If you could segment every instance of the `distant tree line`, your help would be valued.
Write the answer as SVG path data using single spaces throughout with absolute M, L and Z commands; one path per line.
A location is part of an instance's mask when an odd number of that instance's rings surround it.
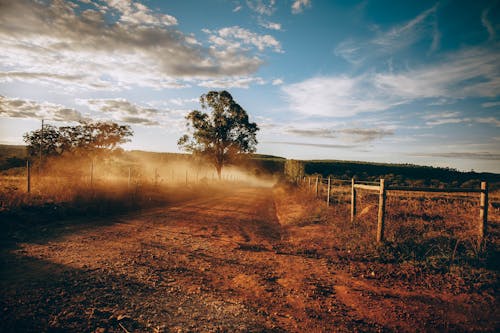
M 411 165 L 413 164 L 392 164 L 361 162 L 340 161 L 304 161 L 306 174 L 319 174 L 325 177 L 332 176 L 341 179 L 377 180 L 381 178 L 384 178 L 394 184 L 400 185 L 423 186 L 431 186 L 435 187 L 444 186 L 461 186 L 465 187 L 478 186 L 482 180 L 492 183 L 496 183 L 500 182 L 500 174 L 490 173 L 462 172 L 455 169 L 438 167 Z
M 44 156 L 59 156 L 65 154 L 76 153 L 80 155 L 97 154 L 104 151 L 113 151 L 121 144 L 127 142 L 134 133 L 128 125 L 121 125 L 111 122 L 96 122 L 92 123 L 84 123 L 74 126 L 63 126 L 59 127 L 47 125 L 40 129 L 23 134 L 23 138 L 27 145 L 27 154 L 32 157 L 37 156 L 41 153 Z

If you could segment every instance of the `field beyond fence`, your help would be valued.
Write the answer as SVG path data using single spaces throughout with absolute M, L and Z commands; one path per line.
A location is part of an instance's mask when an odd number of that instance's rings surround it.
M 26 162 L 25 166 L 3 172 L 0 176 L 0 210 L 9 212 L 18 211 L 41 210 L 49 212 L 49 216 L 60 215 L 62 219 L 72 212 L 77 215 L 90 215 L 124 211 L 156 206 L 198 195 L 208 187 L 214 192 L 227 183 L 236 183 L 268 186 L 273 183 L 271 176 L 254 177 L 243 170 L 235 167 L 226 167 L 219 178 L 214 168 L 185 159 L 171 159 L 167 161 L 152 161 L 144 158 L 125 159 L 121 158 L 79 159 L 61 159 L 47 160 L 43 165 Z
M 488 228 L 489 215 L 493 214 L 495 220 L 498 216 L 498 193 L 494 194 L 492 199 L 486 182 L 482 182 L 479 188 L 443 188 L 394 186 L 382 178 L 377 182 L 372 181 L 350 180 L 335 179 L 331 177 L 324 178 L 320 176 L 309 176 L 297 179 L 297 183 L 309 193 L 319 200 L 324 200 L 327 207 L 334 205 L 343 207 L 347 214 L 346 218 L 352 223 L 374 223 L 373 238 L 378 244 L 385 241 L 398 242 L 399 238 L 405 236 L 405 227 L 412 223 L 420 224 L 419 228 L 422 233 L 439 235 L 449 233 L 455 240 L 455 247 L 461 242 L 468 242 L 477 253 L 484 249 L 488 240 L 492 242 L 493 237 Z

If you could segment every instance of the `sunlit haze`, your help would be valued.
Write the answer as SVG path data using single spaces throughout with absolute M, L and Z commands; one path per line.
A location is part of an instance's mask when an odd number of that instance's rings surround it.
M 185 131 L 185 114 L 200 107 L 199 96 L 211 90 L 227 90 L 259 126 L 257 153 L 300 159 L 329 159 L 421 164 L 479 171 L 500 172 L 500 49 L 499 36 L 500 1 L 409 1 L 259 0 L 162 1 L 68 0 L 52 1 L 0 0 L 0 144 L 23 144 L 22 133 L 39 128 L 43 118 L 47 124 L 59 125 L 87 120 L 109 120 L 133 126 L 134 136 L 123 148 L 153 151 L 178 152 L 177 140 Z

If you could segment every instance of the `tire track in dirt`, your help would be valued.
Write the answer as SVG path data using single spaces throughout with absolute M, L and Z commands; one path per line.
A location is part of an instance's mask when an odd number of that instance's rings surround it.
M 406 295 L 394 293 L 366 281 L 360 281 L 343 272 L 335 262 L 335 254 L 317 251 L 318 244 L 311 244 L 307 247 L 297 246 L 296 232 L 291 233 L 279 223 L 284 214 L 277 214 L 272 190 L 268 188 L 245 188 L 232 190 L 168 207 L 159 208 L 116 218 L 99 225 L 99 221 L 94 221 L 86 228 L 77 228 L 75 233 L 65 232 L 56 237 L 19 244 L 17 248 L 3 253 L 2 286 L 6 291 L 0 300 L 3 321 L 0 330 L 13 333 L 24 321 L 23 331 L 31 332 L 57 329 L 79 331 L 124 332 L 119 323 L 131 331 L 220 332 L 299 332 L 414 331 L 422 327 L 411 318 L 403 318 L 417 302 L 413 302 L 403 310 L 386 315 L 387 309 L 394 309 L 413 297 L 417 299 L 418 293 Z M 314 230 L 304 226 L 300 231 Z M 333 236 L 322 233 L 325 238 Z

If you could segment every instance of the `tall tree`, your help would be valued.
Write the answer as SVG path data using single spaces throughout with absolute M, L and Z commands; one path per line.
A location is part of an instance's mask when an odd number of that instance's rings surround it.
M 259 129 L 256 123 L 250 122 L 247 112 L 238 104 L 233 99 L 230 93 L 226 91 L 211 91 L 200 96 L 200 103 L 203 110 L 210 109 L 210 113 L 194 110 L 186 116 L 188 129 L 190 133 L 182 136 L 178 141 L 178 145 L 183 149 L 196 155 L 200 155 L 208 159 L 216 168 L 219 179 L 220 179 L 223 166 L 237 158 L 244 156 L 246 154 L 255 152 L 257 142 L 256 133 Z

